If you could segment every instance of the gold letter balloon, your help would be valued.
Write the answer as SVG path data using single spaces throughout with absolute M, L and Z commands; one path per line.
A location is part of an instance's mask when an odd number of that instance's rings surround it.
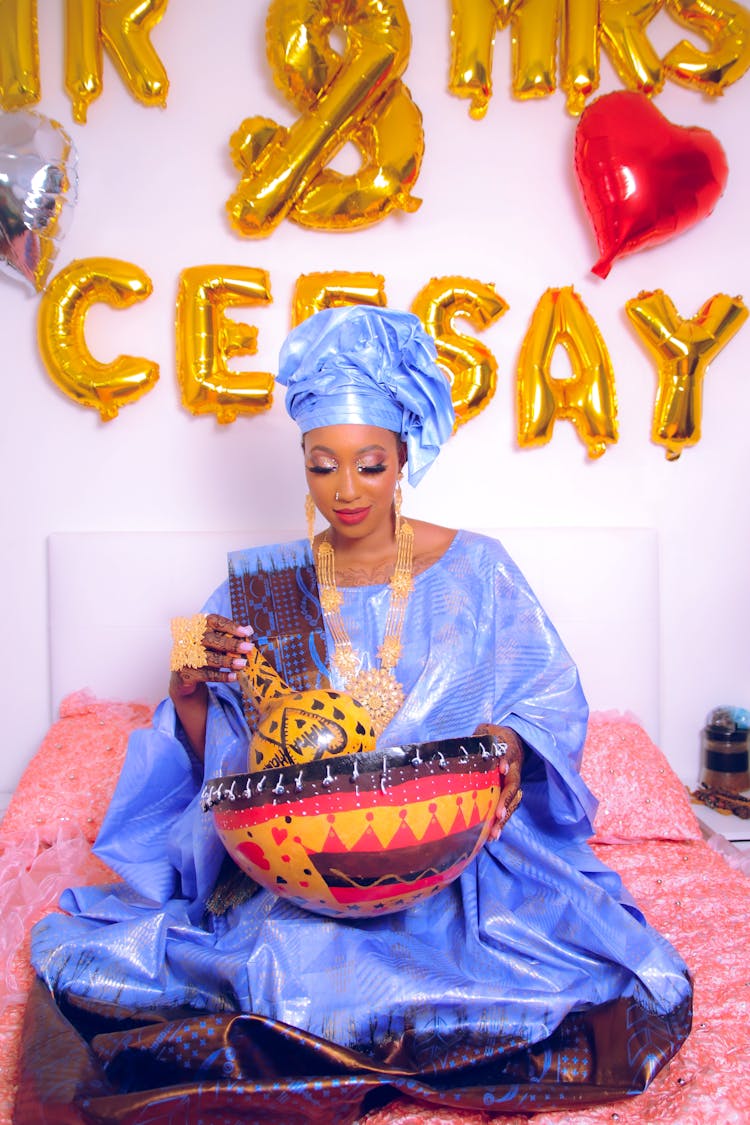
M 702 395 L 703 379 L 709 364 L 747 319 L 748 311 L 741 298 L 717 294 L 708 299 L 693 319 L 684 320 L 679 316 L 671 299 L 661 290 L 642 293 L 626 303 L 626 311 L 637 332 L 654 357 L 657 370 L 658 386 L 653 417 L 652 441 L 665 446 L 667 460 L 677 460 L 684 447 L 696 444 L 701 437 Z
M 152 388 L 159 376 L 159 366 L 148 359 L 123 355 L 109 363 L 98 362 L 86 346 L 84 334 L 86 314 L 93 303 L 102 302 L 118 309 L 126 308 L 150 295 L 152 291 L 151 281 L 143 271 L 133 264 L 110 258 L 91 258 L 74 262 L 54 276 L 41 299 L 38 312 L 38 343 L 41 356 L 50 377 L 62 391 L 77 403 L 98 410 L 102 420 L 107 421 L 117 416 L 119 408 L 135 401 Z
M 359 304 L 384 307 L 386 302 L 383 276 L 361 271 L 326 271 L 301 275 L 296 282 L 292 306 L 292 325 L 296 326 L 311 315 L 324 309 Z
M 577 293 L 570 287 L 546 290 L 537 305 L 522 346 L 518 369 L 518 441 L 523 448 L 537 446 L 550 442 L 556 417 L 571 420 L 592 459 L 601 456 L 609 444 L 617 442 L 616 399 L 613 370 L 605 344 L 594 321 Z M 560 345 L 565 348 L 572 372 L 569 378 L 556 377 L 552 371 L 553 354 Z
M 453 322 L 455 316 L 465 316 L 473 327 L 487 329 L 507 311 L 508 306 L 492 285 L 460 277 L 432 278 L 412 302 L 411 311 L 420 318 L 426 330 L 435 339 L 438 363 L 449 377 L 457 427 L 474 417 L 489 403 L 496 390 L 497 363 L 491 351 L 481 343 L 456 331 Z
M 38 101 L 41 93 L 40 82 L 36 0 L 0 0 L 0 106 L 6 110 L 16 110 Z
M 165 106 L 168 87 L 166 71 L 150 41 L 150 33 L 166 11 L 167 0 L 65 0 L 65 87 L 71 99 L 74 121 L 85 123 L 89 103 L 100 95 L 102 87 L 103 49 L 107 52 L 130 92 L 144 105 Z M 38 0 L 0 0 L 0 104 L 5 109 L 17 109 L 40 98 L 37 8 Z
M 484 117 L 492 94 L 492 66 L 495 32 L 510 26 L 512 58 L 512 94 L 519 99 L 546 96 L 555 91 L 558 53 L 560 60 L 560 85 L 566 96 L 568 112 L 578 116 L 599 84 L 599 49 L 603 47 L 625 87 L 650 96 L 660 91 L 666 78 L 709 95 L 721 94 L 726 86 L 738 80 L 750 66 L 750 11 L 735 0 L 451 0 L 451 60 L 448 87 L 451 94 L 470 99 L 470 117 Z M 648 25 L 663 10 L 697 37 L 709 43 L 704 51 L 690 41 L 681 40 L 661 60 L 646 34 Z
M 556 88 L 557 56 L 562 14 L 564 21 L 561 46 L 563 83 L 571 113 L 580 113 L 582 100 L 598 84 L 598 58 L 596 0 L 582 0 L 575 4 L 550 0 L 452 0 L 451 44 L 452 48 L 449 89 L 454 95 L 471 98 L 469 114 L 476 119 L 485 115 L 492 91 L 491 74 L 495 31 L 511 26 L 512 94 L 520 100 L 549 96 Z
M 560 26 L 561 0 L 528 0 L 514 9 L 514 19 L 512 23 L 512 91 L 515 97 L 522 100 L 547 96 L 556 90 L 557 44 Z
M 181 273 L 177 310 L 177 371 L 184 405 L 194 414 L 215 413 L 219 424 L 234 422 L 239 413 L 256 413 L 271 406 L 274 378 L 272 374 L 260 372 L 231 372 L 226 363 L 233 357 L 256 354 L 257 329 L 224 316 L 228 307 L 268 305 L 271 300 L 269 277 L 265 270 L 250 267 L 200 266 L 187 269 Z
M 656 94 L 662 89 L 665 77 L 660 58 L 646 35 L 646 27 L 663 6 L 663 0 L 600 0 L 599 29 L 600 42 L 623 83 L 626 87 L 648 95 Z
M 750 12 L 746 7 L 728 0 L 713 3 L 709 0 L 666 0 L 666 9 L 674 19 L 709 42 L 711 49 L 704 52 L 688 40 L 682 40 L 664 56 L 664 72 L 675 82 L 698 90 L 707 95 L 720 95 L 726 86 L 744 75 L 750 65 Z
M 587 100 L 599 86 L 599 53 L 598 24 L 600 0 L 576 0 L 563 5 L 564 19 L 560 46 L 561 64 L 561 87 L 566 95 L 566 108 L 571 115 L 578 116 L 582 112 Z
M 470 100 L 469 113 L 472 118 L 479 119 L 485 116 L 492 94 L 492 68 L 496 27 L 504 27 L 510 17 L 511 5 L 490 0 L 451 0 L 451 56 L 449 86 L 450 94 Z
M 243 178 L 227 205 L 231 224 L 244 236 L 268 236 L 285 216 L 302 225 L 319 229 L 342 230 L 373 224 L 397 207 L 412 212 L 420 203 L 410 194 L 419 172 L 424 147 L 421 115 L 400 78 L 407 64 L 410 47 L 410 29 L 402 0 L 366 0 L 342 5 L 338 0 L 272 0 L 267 15 L 267 53 L 275 81 L 302 115 L 287 129 L 266 118 L 255 117 L 245 120 L 230 140 L 231 154 Z M 327 167 L 331 159 L 349 141 L 358 149 L 363 162 L 357 172 L 347 176 Z M 329 36 L 338 26 L 346 33 L 347 48 L 342 57 L 330 47 Z
M 85 123 L 89 103 L 100 95 L 102 87 L 103 49 L 107 50 L 121 77 L 134 96 L 143 104 L 165 106 L 168 84 L 166 72 L 150 41 L 150 32 L 161 19 L 166 9 L 167 0 L 76 0 L 75 4 L 68 0 L 66 7 L 66 88 L 71 99 L 74 119 L 78 122 Z

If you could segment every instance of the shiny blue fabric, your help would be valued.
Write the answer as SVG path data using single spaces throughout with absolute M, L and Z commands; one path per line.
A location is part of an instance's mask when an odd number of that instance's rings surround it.
M 85 887 L 66 892 L 61 903 L 70 914 L 46 917 L 33 931 L 32 958 L 37 971 L 55 991 L 142 1007 L 176 1004 L 259 1013 L 377 1057 L 387 1054 L 388 1039 L 408 1031 L 426 1061 L 438 1027 L 443 1037 L 466 1036 L 469 1042 L 512 1038 L 533 1044 L 548 1036 L 567 1014 L 622 996 L 635 997 L 649 1011 L 666 1014 L 691 993 L 684 964 L 669 944 L 643 921 L 616 874 L 600 863 L 586 844 L 596 803 L 577 773 L 588 713 L 575 668 L 527 584 L 499 542 L 460 531 L 443 557 L 416 577 L 404 628 L 405 648 L 397 672 L 408 694 L 405 705 L 383 734 L 381 744 L 467 735 L 482 721 L 513 726 L 530 748 L 524 769 L 524 799 L 497 842 L 488 844 L 451 887 L 397 915 L 349 922 L 312 915 L 262 890 L 223 917 L 206 919 L 204 909 L 224 853 L 199 799 L 203 770 L 185 746 L 170 702 L 160 705 L 151 730 L 136 733 L 95 850 L 126 882 L 109 888 Z M 212 688 L 204 776 L 244 771 L 248 735 L 239 699 L 230 685 Z M 357 652 L 373 653 L 383 633 L 389 587 L 345 588 L 344 614 Z M 300 542 L 249 552 L 265 566 L 309 561 L 309 545 Z M 223 584 L 204 608 L 230 615 L 229 595 Z
M 309 317 L 292 330 L 281 348 L 277 381 L 287 387 L 285 408 L 304 434 L 315 428 L 337 424 L 359 424 L 379 426 L 397 433 L 406 442 L 409 483 L 417 484 L 452 432 L 455 418 L 449 382 L 435 362 L 436 346 L 415 315 L 395 310 L 366 306 L 326 309 Z

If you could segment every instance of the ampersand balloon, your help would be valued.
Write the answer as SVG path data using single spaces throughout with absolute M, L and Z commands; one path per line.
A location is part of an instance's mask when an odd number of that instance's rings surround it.
M 72 140 L 59 124 L 33 111 L 0 113 L 0 269 L 9 276 L 20 280 L 37 293 L 44 288 L 77 198 L 77 156 Z
M 347 230 L 376 223 L 395 209 L 414 212 L 421 202 L 411 194 L 420 169 L 424 143 L 421 114 L 400 77 L 407 65 L 411 42 L 408 19 L 402 0 L 365 0 L 343 4 L 336 0 L 271 0 L 267 18 L 267 52 L 275 82 L 301 112 L 299 118 L 286 128 L 265 117 L 248 117 L 231 137 L 230 150 L 243 179 L 227 205 L 231 223 L 239 233 L 252 237 L 268 236 L 286 216 L 305 227 L 329 230 Z M 349 141 L 361 156 L 360 170 L 347 176 L 328 167 L 330 160 Z M 346 48 L 341 56 L 330 46 L 330 34 L 337 27 L 346 33 Z
M 717 138 L 705 128 L 678 126 L 667 119 L 642 92 L 619 91 L 598 97 L 584 111 L 577 126 L 575 140 L 575 169 L 584 202 L 594 229 L 600 255 L 591 272 L 605 279 L 615 259 L 664 242 L 694 225 L 711 213 L 723 193 L 728 173 L 726 156 Z

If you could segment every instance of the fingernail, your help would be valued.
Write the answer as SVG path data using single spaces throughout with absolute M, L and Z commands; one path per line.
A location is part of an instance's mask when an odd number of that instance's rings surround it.
M 231 663 L 231 667 L 237 668 L 241 668 L 246 666 L 247 662 L 244 658 L 237 657 L 232 659 Z
M 230 681 L 236 681 L 237 677 L 235 673 L 231 672 L 229 672 L 226 678 Z
M 251 636 L 254 631 L 251 626 L 237 626 L 237 634 L 245 636 Z
M 243 642 L 238 645 L 238 651 L 243 652 L 251 652 L 254 646 L 250 643 L 246 642 Z

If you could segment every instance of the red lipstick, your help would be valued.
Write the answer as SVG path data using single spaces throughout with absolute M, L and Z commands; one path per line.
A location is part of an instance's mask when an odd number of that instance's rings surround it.
M 355 509 L 335 510 L 336 517 L 345 525 L 353 525 L 358 524 L 364 520 L 368 515 L 370 511 L 369 507 Z

